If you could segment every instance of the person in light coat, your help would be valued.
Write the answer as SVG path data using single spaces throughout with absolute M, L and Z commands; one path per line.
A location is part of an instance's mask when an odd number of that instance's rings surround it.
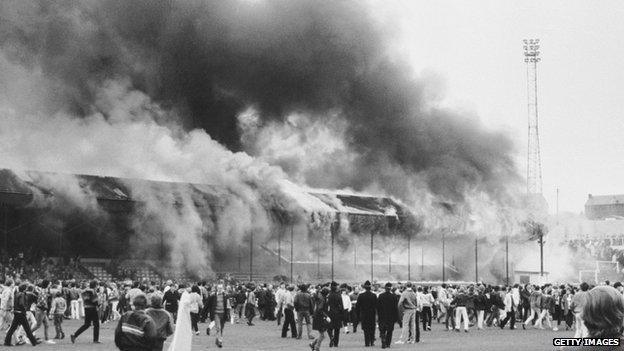
M 509 320 L 510 324 L 510 329 L 515 329 L 515 314 L 517 307 L 520 303 L 520 296 L 517 290 L 519 289 L 515 285 L 514 288 L 508 288 L 505 297 L 504 302 L 505 306 L 504 310 L 507 316 L 502 320 L 500 324 L 500 328 L 503 329 Z
M 581 314 L 586 303 L 588 294 L 589 286 L 586 282 L 580 284 L 580 291 L 574 294 L 571 305 L 571 309 L 573 310 L 575 317 L 575 322 L 576 328 L 574 337 L 577 338 L 583 337 L 587 337 L 588 331 L 584 324 Z
M 15 289 L 13 280 L 9 277 L 2 288 L 0 295 L 0 330 L 5 330 L 7 329 L 6 325 L 10 326 L 12 322 L 13 318 L 13 312 Z
M 438 306 L 439 311 L 437 316 L 437 320 L 439 324 L 442 318 L 446 316 L 448 303 L 447 300 L 447 296 L 446 285 L 444 282 L 439 288 L 438 286 L 437 300 L 436 302 Z

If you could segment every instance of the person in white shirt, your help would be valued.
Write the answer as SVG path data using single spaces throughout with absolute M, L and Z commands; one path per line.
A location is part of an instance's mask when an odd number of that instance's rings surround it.
M 400 339 L 395 342 L 395 344 L 415 343 L 420 341 L 420 332 L 418 320 L 419 311 L 421 310 L 421 302 L 417 293 L 413 291 L 411 282 L 408 282 L 405 289 L 401 295 L 398 304 L 399 309 L 403 309 L 403 315 L 401 336 Z
M 434 299 L 428 288 L 426 286 L 423 290 L 420 286 L 418 290 L 419 295 L 420 294 L 422 310 L 422 323 L 423 331 L 431 330 L 432 312 L 432 308 L 434 301 Z
M 277 317 L 277 325 L 279 326 L 281 325 L 281 321 L 283 314 L 283 305 L 282 307 L 281 303 L 283 300 L 283 295 L 284 295 L 286 291 L 285 284 L 281 283 L 275 294 L 275 298 L 277 305 L 276 309 L 277 309 L 276 313 Z
M 282 301 L 281 305 L 284 310 L 284 314 L 285 318 L 284 323 L 282 330 L 282 338 L 286 338 L 288 330 L 290 329 L 292 338 L 296 338 L 298 336 L 295 319 L 294 310 L 294 286 L 290 285 L 292 286 L 288 286 L 287 290 L 282 296 Z
M 5 324 L 10 325 L 12 321 L 13 317 L 14 293 L 15 293 L 14 284 L 12 279 L 8 278 L 5 283 L 2 287 L 2 291 L 0 295 L 0 330 L 6 330 Z
M 345 288 L 344 287 L 341 291 L 341 296 L 344 309 L 343 326 L 344 326 L 345 334 L 349 334 L 350 314 L 352 307 L 351 299 L 347 293 L 347 289 Z
M 191 289 L 190 298 L 190 309 L 191 323 L 192 329 L 195 335 L 199 335 L 198 323 L 199 321 L 199 312 L 203 306 L 203 300 L 200 294 L 201 291 L 197 285 L 193 285 Z
M 503 329 L 508 321 L 510 322 L 510 329 L 515 329 L 515 314 L 518 304 L 519 306 L 520 300 L 519 293 L 515 293 L 512 288 L 508 288 L 504 301 L 505 306 L 506 318 L 502 320 L 500 324 L 500 328 Z

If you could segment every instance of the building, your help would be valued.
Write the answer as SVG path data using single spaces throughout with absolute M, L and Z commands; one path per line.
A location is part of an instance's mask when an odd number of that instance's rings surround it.
M 589 194 L 585 206 L 586 217 L 591 220 L 620 219 L 624 219 L 624 194 L 620 195 L 595 195 Z
M 134 267 L 146 261 L 154 271 L 172 268 L 188 268 L 187 273 L 196 274 L 209 268 L 216 272 L 245 272 L 250 279 L 260 272 L 278 273 L 297 276 L 320 269 L 320 261 L 343 263 L 340 253 L 356 237 L 398 236 L 402 238 L 415 235 L 421 230 L 420 219 L 414 216 L 406 206 L 390 198 L 309 190 L 290 184 L 272 192 L 257 192 L 258 198 L 245 197 L 225 186 L 109 177 L 0 169 L 0 258 L 22 252 L 32 252 L 31 257 L 57 257 L 66 261 L 78 255 L 93 268 L 118 271 L 118 266 L 127 266 L 127 258 L 132 258 Z M 186 255 L 174 254 L 175 250 L 183 251 Z M 339 264 L 342 270 L 350 265 Z M 172 267 L 164 267 L 170 261 Z

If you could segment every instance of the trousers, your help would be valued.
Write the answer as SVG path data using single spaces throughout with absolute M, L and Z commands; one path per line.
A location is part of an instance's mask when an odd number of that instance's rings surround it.
M 56 314 L 55 312 L 54 317 L 54 323 L 56 335 L 57 338 L 63 337 L 61 336 L 65 333 L 63 333 L 62 324 L 64 318 L 63 314 Z
M 375 320 L 374 316 L 364 315 L 361 319 L 361 324 L 365 339 L 365 346 L 369 346 L 373 345 L 375 338 Z
M 32 345 L 36 345 L 37 342 L 32 332 L 29 324 L 26 317 L 25 313 L 21 312 L 15 312 L 13 318 L 11 325 L 7 333 L 4 341 L 5 345 L 11 345 L 11 339 L 14 333 L 19 326 L 23 328 L 26 334 Z
M 284 312 L 285 317 L 284 322 L 282 329 L 282 337 L 286 337 L 289 329 L 290 327 L 292 337 L 297 337 L 297 330 L 295 321 L 294 317 L 294 313 L 292 309 L 286 308 L 285 307 Z
M 47 312 L 39 308 L 36 308 L 35 317 L 36 321 L 36 325 L 32 330 L 33 333 L 37 330 L 43 325 L 44 327 L 44 336 L 45 340 L 49 340 L 48 331 L 49 326 Z
M 77 337 L 86 330 L 93 324 L 93 341 L 95 342 L 99 341 L 99 334 L 100 324 L 99 319 L 98 312 L 96 308 L 85 308 L 85 319 L 84 323 L 74 334 L 75 337 Z
M 13 317 L 13 312 L 8 310 L 0 310 L 0 330 L 4 329 L 5 323 L 7 326 L 7 330 L 10 325 L 11 325 Z
M 574 337 L 576 338 L 587 337 L 588 335 L 588 331 L 586 326 L 585 326 L 583 321 L 580 315 L 580 313 L 575 313 L 575 318 L 576 328 Z
M 483 325 L 485 312 L 484 310 L 477 310 L 477 325 L 478 329 L 483 329 Z
M 455 309 L 455 317 L 456 329 L 460 329 L 461 322 L 463 317 L 464 326 L 464 330 L 468 330 L 469 328 L 469 324 L 467 310 L 465 306 L 457 306 Z
M 382 348 L 390 346 L 392 341 L 392 336 L 394 328 L 394 323 L 383 321 L 385 322 L 379 322 L 379 327 L 381 343 L 382 343 Z
M 432 310 L 430 306 L 423 306 L 422 311 L 422 327 L 424 332 L 427 328 L 427 327 L 431 328 L 432 316 Z
M 224 318 L 224 313 L 215 313 L 214 316 L 215 328 L 217 337 L 222 337 L 225 324 L 227 322 Z
M 329 342 L 330 347 L 337 347 L 339 342 L 340 332 L 340 328 L 329 328 L 327 332 L 328 332 L 330 343 Z
M 515 315 L 515 311 L 512 307 L 511 311 L 510 311 L 506 313 L 506 317 L 502 320 L 500 326 L 502 330 L 506 324 L 509 320 L 510 324 L 510 329 L 514 329 L 515 327 L 515 323 L 516 319 Z
M 402 324 L 402 328 L 400 340 L 403 342 L 408 342 L 411 334 L 412 338 L 416 333 L 416 329 L 418 329 L 416 326 L 415 316 L 416 312 L 414 309 L 405 309 L 403 315 Z
M 71 314 L 71 318 L 74 319 L 79 319 L 80 317 L 80 305 L 78 300 L 71 300 L 70 304 Z
M 297 322 L 298 328 L 299 333 L 298 336 L 301 337 L 303 333 L 303 321 L 305 320 L 307 330 L 307 334 L 309 338 L 311 338 L 312 332 L 312 327 L 311 323 L 310 312 L 308 311 L 299 311 L 298 314 Z

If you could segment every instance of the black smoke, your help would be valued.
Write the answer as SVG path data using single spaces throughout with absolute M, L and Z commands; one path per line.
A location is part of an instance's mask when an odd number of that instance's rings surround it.
M 301 112 L 320 117 L 332 111 L 347 122 L 346 136 L 350 149 L 358 155 L 351 172 L 343 173 L 341 178 L 327 183 L 316 181 L 318 186 L 364 188 L 375 183 L 398 197 L 405 191 L 400 178 L 393 179 L 390 168 L 424 177 L 431 191 L 447 199 L 461 200 L 465 192 L 472 189 L 485 191 L 499 198 L 509 181 L 517 179 L 512 159 L 513 145 L 504 135 L 486 130 L 478 123 L 453 112 L 427 107 L 423 85 L 406 64 L 388 54 L 387 41 L 396 29 L 380 25 L 362 1 L 264 0 L 193 1 L 111 0 L 75 1 L 46 1 L 9 0 L 0 2 L 0 50 L 6 61 L 39 75 L 47 112 L 68 111 L 81 117 L 97 111 L 97 88 L 108 80 L 128 79 L 132 88 L 142 91 L 166 108 L 177 111 L 186 129 L 203 128 L 215 139 L 236 152 L 243 148 L 236 116 L 250 106 L 255 107 L 263 121 L 283 121 L 290 112 Z

